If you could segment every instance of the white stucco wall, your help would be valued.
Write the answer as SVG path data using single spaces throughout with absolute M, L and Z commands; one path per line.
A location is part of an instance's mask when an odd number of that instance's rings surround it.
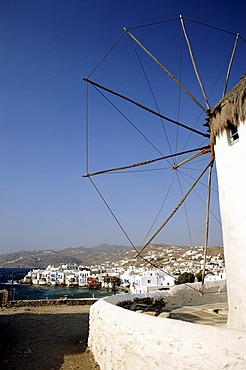
M 117 301 L 132 299 L 137 295 L 117 295 L 102 299 L 93 305 L 90 312 L 90 322 L 89 345 L 101 370 L 160 370 L 205 369 L 246 369 L 246 359 L 245 355 L 246 341 L 246 333 L 242 331 L 232 330 L 222 327 L 218 327 L 196 324 L 164 318 L 154 317 L 135 312 L 116 306 Z M 194 290 L 181 285 L 169 292 L 138 295 L 138 297 L 145 296 L 158 298 L 163 296 L 168 305 L 174 305 L 182 300 L 184 304 L 210 303 L 210 296 L 214 300 L 217 294 L 206 294 L 202 296 Z M 212 282 L 208 284 L 213 291 L 221 292 L 220 297 L 225 299 L 224 289 L 225 285 Z M 195 288 L 199 285 L 194 284 Z
M 233 328 L 237 329 L 246 330 L 246 179 L 245 175 L 246 163 L 246 125 L 241 123 L 238 128 L 239 140 L 232 145 L 228 144 L 227 132 L 225 130 L 216 140 L 215 150 L 219 189 L 220 209 L 221 213 L 225 259 L 227 279 L 228 301 L 229 306 L 228 325 Z

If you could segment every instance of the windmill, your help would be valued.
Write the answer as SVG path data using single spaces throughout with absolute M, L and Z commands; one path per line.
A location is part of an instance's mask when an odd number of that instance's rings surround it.
M 143 252 L 160 234 L 178 212 L 182 209 L 187 221 L 189 213 L 185 203 L 196 191 L 197 187 L 202 186 L 206 188 L 204 255 L 203 286 L 205 274 L 207 249 L 209 241 L 209 226 L 212 180 L 216 150 L 214 128 L 215 116 L 218 116 L 218 107 L 212 108 L 218 100 L 210 102 L 210 98 L 206 93 L 193 50 L 186 27 L 186 22 L 203 26 L 211 32 L 229 33 L 212 26 L 186 19 L 180 16 L 180 18 L 132 28 L 124 28 L 123 34 L 92 71 L 85 79 L 87 89 L 86 130 L 86 173 L 84 177 L 89 178 L 91 182 L 136 253 L 135 257 L 143 258 Z M 166 194 L 162 202 L 158 201 L 159 209 L 139 248 L 129 235 L 122 223 L 107 200 L 107 196 L 111 196 L 113 180 L 111 175 L 109 182 L 111 186 L 105 196 L 93 179 L 96 176 L 110 175 L 114 174 L 118 176 L 123 173 L 133 173 L 147 166 L 153 166 L 151 171 L 169 171 L 169 180 L 165 182 L 166 188 Z M 173 69 L 178 70 L 179 78 L 161 61 L 161 57 L 157 57 L 135 33 L 140 30 L 169 25 L 173 28 L 178 22 L 183 35 L 179 40 L 185 40 L 190 58 L 189 61 L 181 56 L 178 65 L 173 67 L 173 56 L 170 60 Z M 116 66 L 106 68 L 106 72 L 99 76 L 102 81 L 109 80 L 110 86 L 101 82 L 96 82 L 92 77 L 105 63 L 121 42 L 126 40 L 130 43 L 154 104 L 149 105 L 147 95 L 142 94 L 142 100 L 131 97 L 126 93 L 128 87 L 131 86 L 131 93 L 142 89 L 139 74 L 135 74 L 128 65 L 118 70 L 118 76 L 116 72 L 120 59 L 116 54 Z M 91 113 L 89 102 L 98 100 L 90 97 L 91 86 L 114 111 L 113 121 L 117 125 L 119 141 L 126 151 L 124 155 L 118 150 L 120 144 L 116 144 L 116 136 L 112 137 L 105 126 L 105 121 L 101 122 L 100 111 L 97 117 Z M 148 143 L 148 148 L 145 152 L 141 149 L 138 153 L 134 147 L 132 151 L 139 160 L 130 164 L 114 165 L 116 154 L 119 154 L 119 161 L 131 159 L 130 147 L 137 136 L 124 136 L 123 132 L 118 123 L 121 119 L 141 137 L 137 141 L 141 146 L 143 142 Z M 223 71 L 225 76 L 221 97 L 225 99 L 234 58 L 239 41 L 246 41 L 237 34 L 228 33 L 234 39 L 229 58 L 223 63 L 221 75 Z M 89 126 L 91 115 L 94 123 L 100 119 L 100 136 L 104 129 L 105 135 L 109 140 L 101 144 L 97 141 L 90 143 L 90 136 L 94 129 Z M 170 87 L 173 84 L 177 86 L 176 95 L 178 102 L 176 106 L 176 117 L 163 113 L 160 107 L 160 101 L 165 108 L 172 104 L 174 94 Z M 105 159 L 106 168 L 89 171 L 90 163 L 94 166 L 98 164 L 98 158 L 89 156 L 90 149 L 98 147 L 99 159 Z M 150 139 L 145 127 L 140 129 L 133 119 L 136 107 L 140 113 L 140 121 L 150 123 Z M 174 187 L 174 181 L 176 177 L 179 190 L 179 196 L 173 194 L 174 208 L 167 201 L 167 196 Z M 159 49 L 164 48 L 164 54 L 163 58 L 168 59 L 175 41 L 169 39 L 165 48 L 159 42 Z M 190 78 L 191 73 L 185 76 L 182 71 L 183 65 L 192 66 L 195 79 Z M 148 211 L 157 193 L 157 189 L 155 195 L 148 194 L 145 200 Z M 109 152 L 108 157 L 104 156 L 103 148 L 107 147 L 112 143 L 115 151 Z M 164 208 L 167 216 L 156 226 L 156 222 Z M 203 57 L 202 70 L 209 68 L 205 53 Z M 166 93 L 164 99 L 158 101 L 157 95 L 161 95 L 163 87 Z M 188 101 L 193 103 L 192 113 L 185 107 Z M 130 78 L 123 78 L 124 72 L 136 78 L 136 83 Z M 201 119 L 208 122 L 199 129 L 197 126 Z M 158 181 L 163 185 L 163 178 L 152 182 L 154 190 Z M 151 82 L 153 75 L 162 86 L 158 87 L 156 82 Z M 207 186 L 202 182 L 206 173 L 208 173 Z M 184 189 L 180 183 L 180 175 L 186 183 Z M 155 152 L 159 153 L 157 157 L 145 158 Z M 200 173 L 196 177 L 189 175 L 195 170 Z M 167 163 L 167 167 L 157 167 L 162 162 Z M 159 73 L 165 75 L 165 86 Z M 193 93 L 186 86 L 187 81 L 192 87 Z M 212 81 L 214 85 L 212 90 L 221 88 Z M 148 73 L 149 68 L 154 66 L 154 72 Z M 207 129 L 207 125 L 213 131 L 211 136 Z M 153 126 L 158 119 L 159 129 Z M 120 85 L 120 91 L 115 87 L 117 81 Z M 160 130 L 164 134 L 165 140 L 161 139 Z M 181 168 L 187 168 L 186 174 L 182 173 Z M 182 149 L 177 143 L 181 137 Z M 188 225 L 188 233 L 191 240 L 190 228 Z M 168 154 L 164 153 L 163 147 L 168 150 Z M 204 99 L 204 104 L 200 102 L 200 98 Z M 144 152 L 144 159 L 139 158 Z M 172 233 L 177 233 L 171 226 Z M 221 64 L 222 56 L 218 55 Z M 189 120 L 188 124 L 181 119 Z M 236 287 L 234 282 L 231 291 Z M 196 79 L 196 88 L 193 87 Z M 199 45 L 197 38 L 195 44 Z M 116 119 L 116 114 L 121 117 Z M 138 190 L 135 181 L 136 192 Z M 98 183 L 103 184 L 100 179 Z

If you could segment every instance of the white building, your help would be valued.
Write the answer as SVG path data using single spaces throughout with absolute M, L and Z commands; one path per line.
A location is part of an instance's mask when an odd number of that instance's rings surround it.
M 90 278 L 90 270 L 86 270 L 84 269 L 85 270 L 80 270 L 78 273 L 78 280 L 79 286 L 86 286 L 87 284 L 87 280 L 89 276 Z
M 58 267 L 51 266 L 49 265 L 45 270 L 39 269 L 35 269 L 31 271 L 24 277 L 23 282 L 26 283 L 31 283 L 35 285 L 53 285 L 82 286 L 87 286 L 87 280 L 90 275 L 90 270 L 86 268 L 79 268 L 76 266 L 70 265 L 62 265 Z
M 148 271 L 144 271 L 142 274 L 130 276 L 129 280 L 130 286 L 130 291 L 133 293 L 146 293 L 151 291 L 169 289 L 175 284 L 175 279 L 164 272 L 160 270 L 150 270 Z
M 65 285 L 68 286 L 73 286 L 78 285 L 78 276 L 72 271 L 65 274 Z
M 57 283 L 57 285 L 64 285 L 65 283 L 65 273 L 63 271 L 59 271 L 58 269 L 56 277 Z
M 207 281 L 211 281 L 226 280 L 226 274 L 223 270 L 223 272 L 221 272 L 217 274 L 210 274 L 210 273 L 205 276 L 205 282 Z

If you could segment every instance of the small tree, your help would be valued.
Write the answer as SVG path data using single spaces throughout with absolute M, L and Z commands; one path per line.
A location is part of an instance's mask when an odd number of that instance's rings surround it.
M 200 282 L 202 281 L 202 270 L 200 270 L 196 275 L 196 277 L 199 283 Z M 213 274 L 211 271 L 207 270 L 205 272 L 205 276 L 208 274 Z
M 196 277 L 199 283 L 200 282 L 202 281 L 202 270 L 200 270 L 196 275 Z
M 185 273 L 180 274 L 176 283 L 177 285 L 187 283 L 194 283 L 195 279 L 195 275 L 193 273 L 187 272 L 183 272 Z

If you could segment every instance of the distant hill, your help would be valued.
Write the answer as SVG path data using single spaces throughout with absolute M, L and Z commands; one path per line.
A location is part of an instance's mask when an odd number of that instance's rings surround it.
M 83 246 L 74 248 L 73 247 L 62 250 L 38 250 L 28 251 L 22 250 L 18 252 L 0 255 L 0 268 L 26 268 L 30 267 L 35 268 L 41 268 L 46 267 L 49 265 L 53 265 L 57 266 L 63 263 L 74 263 L 86 266 L 89 266 L 98 264 L 102 264 L 108 261 L 114 261 L 121 257 L 124 258 L 125 253 L 133 248 L 132 247 L 102 244 L 91 248 L 87 248 Z
M 83 246 L 77 247 L 72 247 L 61 250 L 39 250 L 27 251 L 23 250 L 15 253 L 0 255 L 0 268 L 45 268 L 49 265 L 53 265 L 56 267 L 61 264 L 70 263 L 75 263 L 84 266 L 107 265 L 109 266 L 114 264 L 118 266 L 135 264 L 139 265 L 143 264 L 143 260 L 135 257 L 136 253 L 131 246 L 101 244 L 90 248 L 87 248 Z M 193 247 L 183 246 L 173 246 L 165 244 L 150 244 L 142 254 L 145 260 L 144 264 L 158 261 L 159 264 L 165 266 L 170 266 L 177 261 L 189 261 L 190 257 L 189 251 Z M 207 254 L 211 256 L 223 255 L 223 247 L 218 246 L 216 247 L 210 247 Z M 202 247 L 198 247 L 197 253 L 200 253 L 200 259 L 202 259 L 203 252 Z

